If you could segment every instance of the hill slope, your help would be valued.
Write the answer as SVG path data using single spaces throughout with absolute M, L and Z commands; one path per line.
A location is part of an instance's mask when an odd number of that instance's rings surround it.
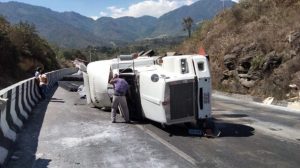
M 279 99 L 287 98 L 287 94 L 291 91 L 289 84 L 297 84 L 300 88 L 300 22 L 299 18 L 300 10 L 300 0 L 288 0 L 284 1 L 274 0 L 245 0 L 231 8 L 221 13 L 211 21 L 204 23 L 197 31 L 191 39 L 187 41 L 181 46 L 181 50 L 185 52 L 197 52 L 197 48 L 203 46 L 209 54 L 211 59 L 213 79 L 213 86 L 218 89 L 236 93 L 245 93 L 264 97 L 269 96 L 273 96 Z M 296 96 L 290 94 L 288 96 Z
M 0 75 L 0 89 L 6 86 L 10 85 L 15 82 L 33 76 L 34 69 L 38 66 L 42 66 L 45 71 L 53 70 L 59 68 L 59 66 L 55 56 L 55 54 L 46 41 L 40 38 L 37 34 L 33 26 L 26 23 L 20 23 L 13 26 L 8 23 L 4 18 L 0 17 Z

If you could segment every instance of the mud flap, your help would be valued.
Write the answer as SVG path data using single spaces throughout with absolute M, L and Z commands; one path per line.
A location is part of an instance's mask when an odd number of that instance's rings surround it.
M 87 104 L 90 104 L 91 102 L 90 87 L 89 82 L 89 78 L 87 73 L 83 72 L 84 83 L 85 93 L 86 91 L 86 96 Z
M 188 133 L 191 135 L 203 136 L 204 134 L 202 130 L 200 129 L 188 129 Z
M 188 123 L 190 124 L 186 124 L 187 129 L 188 127 L 188 132 L 190 135 L 203 136 L 209 138 L 215 138 L 220 136 L 221 135 L 221 131 L 215 126 L 215 124 L 212 119 L 206 119 L 204 120 L 199 120 L 194 124 Z

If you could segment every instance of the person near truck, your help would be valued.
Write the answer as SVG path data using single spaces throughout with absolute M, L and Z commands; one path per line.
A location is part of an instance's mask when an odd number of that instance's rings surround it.
M 129 117 L 129 113 L 126 98 L 126 93 L 129 87 L 128 83 L 124 79 L 120 78 L 117 74 L 108 82 L 113 85 L 114 91 L 112 103 L 111 114 L 111 119 L 112 123 L 115 123 L 116 121 L 116 112 L 119 105 L 120 108 L 126 123 L 128 123 L 130 122 Z
M 39 77 L 39 85 L 41 92 L 42 99 L 45 99 L 47 95 L 47 90 L 48 80 L 46 74 L 40 74 Z
M 37 67 L 35 73 L 35 78 L 38 79 L 40 74 L 41 74 L 42 70 L 42 68 L 41 67 Z
M 42 72 L 42 68 L 41 67 L 37 67 L 34 74 L 35 78 L 35 84 L 38 88 L 39 94 L 42 95 L 42 91 L 39 84 L 40 84 L 40 82 L 39 77 Z

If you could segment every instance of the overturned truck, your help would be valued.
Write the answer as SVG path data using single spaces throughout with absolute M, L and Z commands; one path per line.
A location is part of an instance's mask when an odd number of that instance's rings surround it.
M 158 122 L 165 125 L 169 125 L 181 123 L 199 123 L 211 118 L 211 80 L 209 66 L 207 56 L 201 55 L 185 55 L 175 56 L 153 57 L 140 57 L 133 59 L 131 55 L 120 55 L 118 58 L 90 63 L 87 67 L 87 74 L 84 74 L 84 80 L 87 93 L 87 99 L 88 103 L 92 103 L 97 107 L 110 107 L 113 93 L 113 87 L 108 83 L 111 77 L 115 74 L 124 79 L 129 83 L 130 87 L 129 91 L 126 96 L 131 120 L 141 120 L 145 118 Z

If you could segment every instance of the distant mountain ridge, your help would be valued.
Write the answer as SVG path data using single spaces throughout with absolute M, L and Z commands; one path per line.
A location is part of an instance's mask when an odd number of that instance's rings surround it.
M 183 35 L 181 22 L 183 18 L 188 16 L 192 17 L 195 23 L 204 20 L 209 19 L 216 15 L 223 8 L 223 2 L 219 0 L 200 0 L 189 6 L 184 6 L 165 14 L 159 18 L 149 16 L 145 16 L 137 18 L 131 17 L 112 18 L 108 17 L 102 17 L 95 21 L 93 19 L 86 17 L 74 12 L 55 12 L 48 8 L 30 5 L 24 3 L 14 2 L 0 3 L 0 15 L 4 16 L 9 21 L 14 24 L 22 21 L 26 21 L 35 25 L 37 30 L 41 36 L 45 38 L 50 42 L 62 47 L 77 48 L 83 48 L 89 45 L 109 45 L 112 41 L 116 43 L 121 42 L 128 42 L 149 37 L 153 37 L 162 35 L 173 36 Z M 236 3 L 231 1 L 225 1 L 225 7 L 229 7 Z
M 194 21 L 195 25 L 196 24 L 205 20 L 212 19 L 219 11 L 223 9 L 223 2 L 219 0 L 201 0 L 196 2 L 189 6 L 184 6 L 169 12 L 163 15 L 158 19 L 158 23 L 156 28 L 154 32 L 152 34 L 153 36 L 157 36 L 161 34 L 172 35 L 182 35 L 183 33 L 187 34 L 186 33 L 182 31 L 182 19 L 186 17 L 191 17 Z M 236 3 L 232 1 L 224 1 L 224 8 L 228 8 L 234 5 Z

